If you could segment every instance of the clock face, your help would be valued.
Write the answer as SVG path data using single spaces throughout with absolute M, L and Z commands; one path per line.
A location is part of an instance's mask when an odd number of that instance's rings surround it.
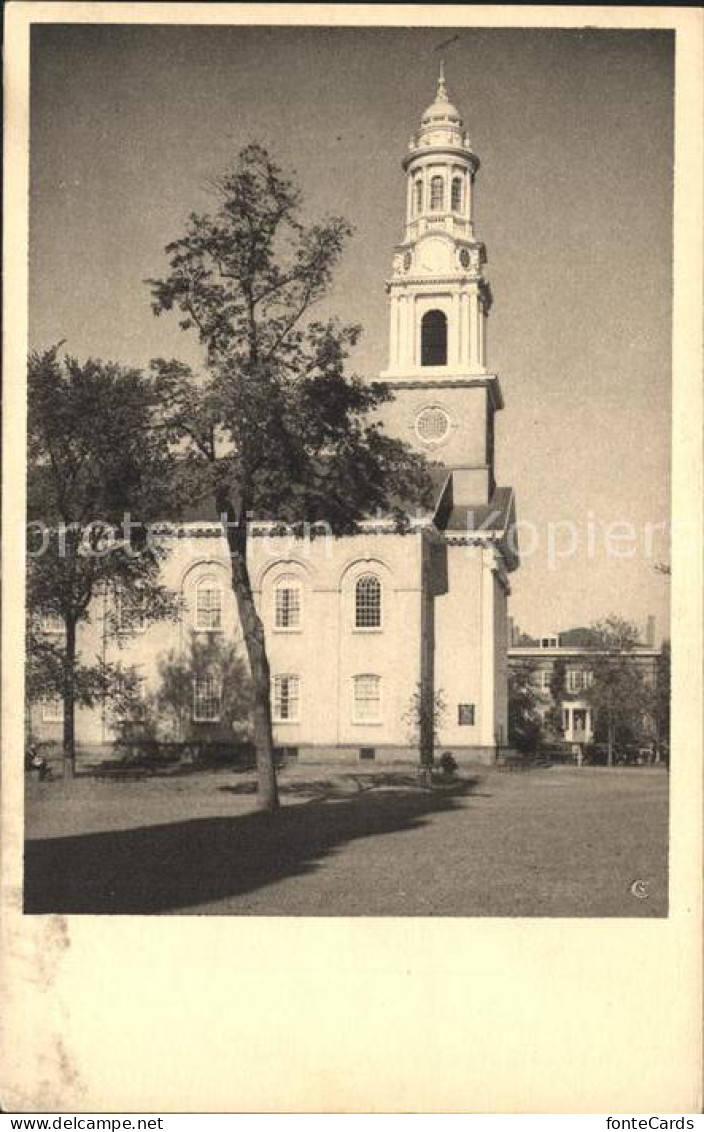
M 454 258 L 455 253 L 451 242 L 442 238 L 430 237 L 422 240 L 418 248 L 419 262 L 418 266 L 421 271 L 433 274 L 450 272 L 454 269 L 456 262 Z
M 461 266 L 467 269 L 470 265 L 471 260 L 469 252 L 465 247 L 460 252 L 460 257 L 459 255 Z
M 404 256 L 403 263 L 404 268 L 407 272 L 410 268 L 412 263 L 412 256 L 410 252 L 411 251 L 407 251 Z

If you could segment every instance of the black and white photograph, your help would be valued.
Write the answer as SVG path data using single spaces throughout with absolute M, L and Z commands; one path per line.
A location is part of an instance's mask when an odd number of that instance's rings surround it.
M 698 750 L 674 739 L 671 663 L 674 545 L 695 557 L 696 533 L 673 514 L 673 324 L 677 33 L 666 23 L 468 26 L 468 15 L 428 25 L 338 20 L 200 20 L 194 3 L 190 20 L 111 21 L 112 4 L 96 4 L 89 20 L 42 17 L 28 26 L 28 214 L 22 735 L 24 812 L 21 904 L 24 917 L 123 918 L 225 918 L 233 932 L 282 920 L 414 923 L 549 922 L 667 922 L 672 913 L 671 783 Z

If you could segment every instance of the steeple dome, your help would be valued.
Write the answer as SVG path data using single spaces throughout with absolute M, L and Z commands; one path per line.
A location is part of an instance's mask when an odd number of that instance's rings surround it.
M 435 101 L 427 107 L 422 117 L 422 126 L 431 126 L 440 122 L 448 122 L 455 123 L 461 128 L 463 124 L 457 108 L 449 100 L 446 89 L 443 63 L 441 62 Z
M 471 167 L 473 174 L 479 168 L 479 160 L 473 152 L 468 133 L 457 108 L 450 100 L 447 92 L 443 65 L 441 61 L 435 100 L 427 107 L 422 116 L 420 127 L 410 140 L 407 154 L 403 163 L 404 169 L 408 169 L 410 163 L 420 154 L 433 150 L 443 150 L 461 155 L 462 159 Z

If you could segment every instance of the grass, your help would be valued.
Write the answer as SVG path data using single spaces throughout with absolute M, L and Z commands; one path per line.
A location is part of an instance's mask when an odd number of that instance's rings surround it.
M 415 768 L 359 769 L 293 767 L 281 773 L 282 810 L 274 820 L 254 811 L 254 776 L 223 771 L 118 783 L 79 776 L 73 783 L 28 781 L 26 809 L 25 906 L 26 912 L 354 916 L 665 916 L 667 909 L 668 775 L 660 769 L 553 768 L 508 775 L 484 766 L 464 771 L 451 788 L 420 789 Z M 644 881 L 646 896 L 639 898 L 632 892 L 633 881 Z

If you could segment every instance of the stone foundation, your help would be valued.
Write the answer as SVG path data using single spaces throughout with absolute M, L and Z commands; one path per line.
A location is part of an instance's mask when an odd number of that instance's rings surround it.
M 307 765 L 318 764 L 369 765 L 373 763 L 382 764 L 407 764 L 419 765 L 419 752 L 410 746 L 376 745 L 369 744 L 369 749 L 374 751 L 374 758 L 363 758 L 361 752 L 364 748 L 357 746 L 318 746 L 310 745 L 299 745 L 297 763 Z M 439 746 L 436 751 L 436 763 L 446 750 L 453 755 L 459 766 L 476 764 L 483 765 L 493 765 L 496 760 L 496 747 L 463 747 Z

